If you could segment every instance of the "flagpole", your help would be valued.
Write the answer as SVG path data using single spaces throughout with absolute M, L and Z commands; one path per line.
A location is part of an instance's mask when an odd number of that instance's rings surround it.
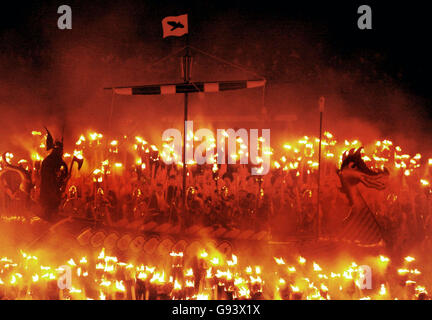
M 186 152 L 187 134 L 187 126 L 186 126 L 188 115 L 188 93 L 185 93 L 184 96 L 184 137 L 183 156 L 183 160 L 182 158 L 183 164 L 183 202 L 184 210 L 186 210 L 186 195 L 187 175 Z
M 319 98 L 319 106 L 320 118 L 319 139 L 319 144 L 318 165 L 318 177 L 317 198 L 317 236 L 318 240 L 321 234 L 321 229 L 320 202 L 320 195 L 321 173 L 321 161 L 322 139 L 322 124 L 323 114 L 325 102 L 325 98 L 323 96 Z

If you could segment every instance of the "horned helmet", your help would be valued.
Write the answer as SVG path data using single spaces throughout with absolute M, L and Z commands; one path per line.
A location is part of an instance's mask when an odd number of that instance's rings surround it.
M 61 140 L 55 140 L 55 142 L 53 137 L 47 128 L 45 126 L 45 128 L 47 132 L 46 147 L 47 151 L 53 150 L 53 152 L 55 151 L 60 153 L 63 154 L 63 138 L 62 136 Z

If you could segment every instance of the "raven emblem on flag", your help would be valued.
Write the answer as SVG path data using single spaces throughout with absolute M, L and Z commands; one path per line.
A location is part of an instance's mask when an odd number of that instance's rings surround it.
M 178 28 L 184 28 L 184 25 L 182 23 L 174 21 L 168 21 L 167 23 L 171 26 L 172 26 L 171 30 L 169 31 L 173 31 Z
M 183 35 L 188 33 L 188 18 L 187 14 L 183 14 L 185 15 L 173 16 L 165 17 L 162 21 L 163 34 L 163 38 L 171 36 L 174 36 L 179 37 Z

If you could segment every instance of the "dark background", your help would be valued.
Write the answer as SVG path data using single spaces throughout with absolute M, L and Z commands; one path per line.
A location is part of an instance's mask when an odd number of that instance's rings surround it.
M 177 119 L 168 121 L 168 125 L 181 126 L 181 98 L 127 97 L 116 100 L 114 115 L 110 113 L 111 95 L 101 89 L 106 86 L 180 81 L 178 57 L 154 64 L 160 58 L 173 53 L 184 45 L 184 37 L 162 39 L 161 21 L 165 16 L 189 13 L 190 44 L 261 75 L 268 80 L 265 96 L 265 107 L 271 119 L 265 125 L 282 134 L 296 135 L 314 133 L 317 126 L 316 100 L 321 94 L 327 97 L 326 128 L 342 136 L 359 136 L 363 139 L 389 137 L 416 148 L 430 140 L 430 121 L 432 117 L 430 85 L 431 61 L 429 11 L 424 2 L 412 1 L 405 4 L 383 1 L 336 1 L 320 2 L 302 1 L 266 2 L 228 1 L 202 1 L 124 1 L 75 1 L 13 2 L 0 11 L 1 71 L 0 107 L 4 110 L 0 125 L 11 133 L 47 124 L 58 129 L 66 125 L 66 132 L 72 135 L 89 127 L 117 132 L 127 129 L 151 131 L 156 140 L 162 131 L 151 126 L 148 121 L 175 114 Z M 241 95 L 229 93 L 204 100 L 200 97 L 191 100 L 191 110 L 205 125 L 212 126 L 211 119 L 214 114 L 226 114 L 228 123 L 231 117 L 239 119 L 246 113 L 262 114 L 262 91 L 252 91 Z M 193 79 L 205 80 L 246 78 L 252 75 L 195 55 Z M 57 30 L 57 7 L 63 4 L 71 5 L 73 13 L 73 30 Z M 358 30 L 357 25 L 357 8 L 363 4 L 371 5 L 373 30 Z M 297 120 L 286 126 L 275 120 L 279 114 L 294 115 Z

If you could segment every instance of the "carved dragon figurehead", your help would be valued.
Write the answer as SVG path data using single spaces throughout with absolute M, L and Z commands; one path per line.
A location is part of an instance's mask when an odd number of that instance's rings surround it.
M 389 174 L 388 170 L 385 168 L 382 170 L 373 170 L 368 167 L 362 158 L 361 152 L 363 147 L 356 149 L 352 149 L 344 152 L 341 166 L 337 173 L 340 179 L 342 187 L 341 191 L 345 193 L 352 204 L 353 202 L 353 196 L 352 189 L 360 183 L 369 188 L 373 188 L 379 190 L 385 189 Z
M 19 188 L 25 195 L 26 199 L 30 199 L 30 194 L 35 184 L 32 181 L 32 174 L 31 170 L 27 170 L 27 169 L 20 165 L 13 165 L 8 162 L 6 155 L 6 151 L 1 157 L 3 161 L 5 168 L 0 173 L 0 178 L 6 180 L 5 183 L 10 187 L 12 187 L 8 184 L 12 183 L 5 177 L 9 174 L 12 173 L 19 176 L 20 183 Z

